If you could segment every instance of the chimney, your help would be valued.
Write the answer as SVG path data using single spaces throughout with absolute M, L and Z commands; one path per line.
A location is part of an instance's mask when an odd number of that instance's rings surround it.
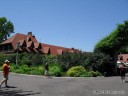
M 32 32 L 28 32 L 28 35 L 32 36 Z

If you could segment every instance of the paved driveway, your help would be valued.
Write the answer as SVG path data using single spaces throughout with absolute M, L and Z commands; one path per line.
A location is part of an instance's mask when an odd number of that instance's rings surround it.
M 8 84 L 10 85 L 10 88 L 4 88 L 4 84 L 0 90 L 0 96 L 100 96 L 128 96 L 128 83 L 122 83 L 120 79 L 120 77 L 98 77 L 92 78 L 94 77 L 88 78 L 51 78 L 46 78 L 42 76 L 32 76 L 13 74 L 11 72 Z M 2 79 L 2 75 L 0 71 L 0 80 Z M 126 80 L 128 80 L 128 77 L 126 77 Z

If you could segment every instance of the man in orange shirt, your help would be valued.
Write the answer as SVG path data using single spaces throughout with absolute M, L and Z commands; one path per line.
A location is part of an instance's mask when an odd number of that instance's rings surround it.
M 6 60 L 5 61 L 5 65 L 4 63 L 2 68 L 3 72 L 3 77 L 4 77 L 0 84 L 0 89 L 3 83 L 5 83 L 5 87 L 9 87 L 7 84 L 9 72 L 10 68 L 10 63 L 9 65 L 10 61 Z

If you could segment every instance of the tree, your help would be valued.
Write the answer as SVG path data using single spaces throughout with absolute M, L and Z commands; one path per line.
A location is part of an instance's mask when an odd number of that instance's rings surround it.
M 89 53 L 82 52 L 76 53 L 69 53 L 67 52 L 62 55 L 58 55 L 57 57 L 57 61 L 59 65 L 62 69 L 64 71 L 66 71 L 70 68 L 74 66 L 81 66 L 79 65 L 86 67 L 86 63 L 85 65 L 84 62 L 86 59 Z
M 124 24 L 119 24 L 115 30 L 106 37 L 104 38 L 96 44 L 94 51 L 95 52 L 97 52 L 100 53 L 98 52 L 102 53 L 102 52 L 106 54 L 109 54 L 111 56 L 116 56 L 114 55 L 118 52 L 124 47 L 128 45 L 128 21 L 125 21 Z
M 110 73 L 109 69 L 111 65 L 112 67 L 113 63 L 110 56 L 108 55 L 103 54 L 105 53 L 91 53 L 87 58 L 85 61 L 86 65 L 88 68 L 89 69 L 93 70 L 94 71 L 98 71 L 102 73 L 106 72 L 109 73 Z M 110 65 L 109 66 L 109 67 L 106 66 Z
M 128 54 L 128 46 L 125 47 L 120 50 L 121 55 L 122 54 Z
M 128 21 L 125 21 L 124 24 L 119 24 L 115 30 L 106 37 L 102 39 L 102 40 L 97 43 L 94 49 L 94 52 L 99 53 L 103 53 L 107 55 L 107 54 L 111 56 L 113 61 L 114 61 L 115 65 L 115 69 L 116 71 L 116 67 L 117 57 L 120 52 L 122 48 L 126 48 L 127 45 L 128 47 Z
M 9 35 L 12 33 L 14 33 L 14 27 L 12 22 L 7 20 L 5 17 L 1 17 L 0 20 L 0 43 L 5 40 L 8 40 L 6 39 L 11 36 Z

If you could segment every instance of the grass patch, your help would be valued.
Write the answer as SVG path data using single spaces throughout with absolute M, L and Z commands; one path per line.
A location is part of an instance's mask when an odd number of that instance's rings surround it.
M 13 64 L 11 66 L 11 70 L 10 68 L 11 72 L 25 74 L 38 75 L 43 75 L 44 74 L 44 70 L 43 66 L 39 66 L 29 67 L 26 65 L 21 65 L 17 67 Z

